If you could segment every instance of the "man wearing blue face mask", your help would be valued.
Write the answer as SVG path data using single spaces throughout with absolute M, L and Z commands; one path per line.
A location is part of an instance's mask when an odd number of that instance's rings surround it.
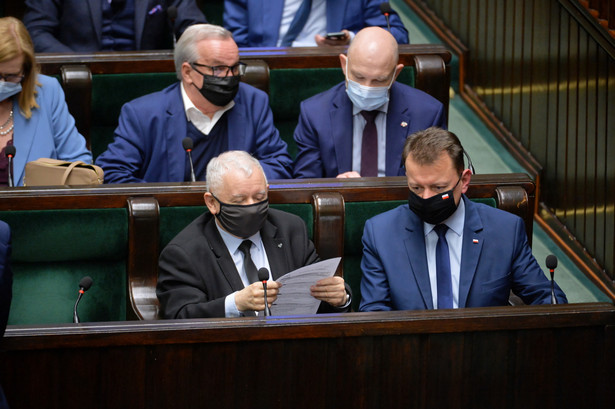
M 346 77 L 345 81 L 328 90 L 302 102 L 299 120 L 294 136 L 298 149 L 293 175 L 297 178 L 338 177 L 398 176 L 404 174 L 401 153 L 404 142 L 411 133 L 433 126 L 446 127 L 446 118 L 444 106 L 434 98 L 423 92 L 395 81 L 404 66 L 398 63 L 398 46 L 394 38 L 388 31 L 378 27 L 368 27 L 358 32 L 348 49 L 347 55 L 340 55 L 341 67 Z
M 403 154 L 409 191 L 408 203 L 369 219 L 364 227 L 360 311 L 412 310 L 499 306 L 507 305 L 511 290 L 527 304 L 543 304 L 551 302 L 551 284 L 532 255 L 523 222 L 519 217 L 504 211 L 468 200 L 465 195 L 471 179 L 471 170 L 464 168 L 462 147 L 457 137 L 451 132 L 435 127 L 410 135 L 403 149 Z M 567 303 L 566 296 L 556 284 L 555 293 L 558 303 Z

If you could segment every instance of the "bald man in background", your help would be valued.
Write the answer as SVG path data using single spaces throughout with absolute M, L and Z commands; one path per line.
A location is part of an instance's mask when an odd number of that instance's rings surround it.
M 399 61 L 397 40 L 387 31 L 379 27 L 368 27 L 358 32 L 348 49 L 347 55 L 341 54 L 339 58 L 346 79 L 339 84 L 302 102 L 299 120 L 294 136 L 298 149 L 294 170 L 294 178 L 340 177 L 398 176 L 405 174 L 401 154 L 407 135 L 434 126 L 446 128 L 446 116 L 444 106 L 434 98 L 421 91 L 395 81 L 404 66 Z

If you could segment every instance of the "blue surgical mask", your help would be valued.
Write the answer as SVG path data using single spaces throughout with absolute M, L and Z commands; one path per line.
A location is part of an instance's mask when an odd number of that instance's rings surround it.
M 394 74 L 389 85 L 382 87 L 371 87 L 362 85 L 348 78 L 348 59 L 346 59 L 346 74 L 347 84 L 346 91 L 349 98 L 356 108 L 365 111 L 371 111 L 382 106 L 389 101 L 389 90 L 395 78 Z
M 0 81 L 0 101 L 3 101 L 10 97 L 11 97 L 21 92 L 22 88 L 21 83 L 13 83 L 4 81 Z

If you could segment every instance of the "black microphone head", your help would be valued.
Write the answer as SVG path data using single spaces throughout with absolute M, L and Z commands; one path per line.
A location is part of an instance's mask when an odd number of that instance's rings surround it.
M 259 281 L 267 281 L 269 278 L 269 272 L 266 267 L 265 269 L 264 267 L 258 270 L 258 277 Z
M 391 14 L 393 11 L 389 3 L 390 2 L 384 2 L 380 4 L 380 10 L 382 14 Z
M 184 150 L 188 151 L 193 149 L 193 140 L 189 137 L 187 137 L 182 140 L 182 145 L 184 149 Z
M 173 21 L 174 20 L 176 19 L 178 14 L 176 6 L 169 6 L 167 9 L 167 15 L 169 19 Z
M 548 255 L 546 258 L 546 267 L 551 270 L 556 268 L 558 263 L 558 260 L 556 256 L 554 255 Z
M 93 283 L 93 279 L 87 275 L 80 280 L 79 285 L 80 289 L 83 289 L 83 291 L 87 291 L 91 287 Z
M 5 148 L 5 155 L 8 157 L 14 157 L 16 153 L 16 149 L 15 146 L 11 145 L 7 145 Z

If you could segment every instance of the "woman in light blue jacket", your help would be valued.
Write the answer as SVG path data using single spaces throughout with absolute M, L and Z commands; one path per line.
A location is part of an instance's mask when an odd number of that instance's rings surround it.
M 0 186 L 8 184 L 8 160 L 6 154 L 6 147 L 12 145 L 16 149 L 12 165 L 14 186 L 22 186 L 26 163 L 41 158 L 51 158 L 72 161 L 80 160 L 87 163 L 92 163 L 92 154 L 86 149 L 85 138 L 75 129 L 75 121 L 68 111 L 63 92 L 58 82 L 53 78 L 40 74 L 35 59 L 32 41 L 23 23 L 14 17 L 0 18 L 0 149 Z

